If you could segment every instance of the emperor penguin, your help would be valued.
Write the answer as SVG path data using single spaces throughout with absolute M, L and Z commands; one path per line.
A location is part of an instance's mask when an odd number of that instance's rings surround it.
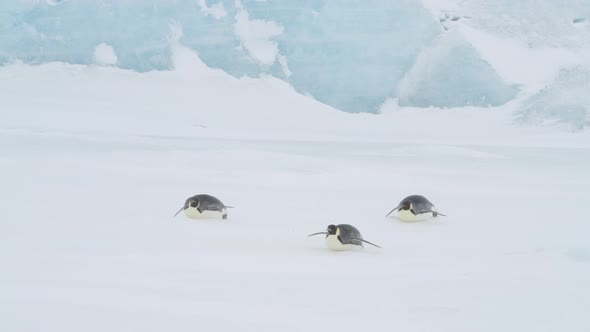
M 216 197 L 206 194 L 200 194 L 187 198 L 183 207 L 179 209 L 174 216 L 178 215 L 183 209 L 186 216 L 193 219 L 227 219 L 227 208 L 231 208 L 230 206 L 226 206 Z
M 340 251 L 358 249 L 363 248 L 363 243 L 367 243 L 376 247 L 381 248 L 381 247 L 368 241 L 364 240 L 358 229 L 351 225 L 343 224 L 336 225 L 330 224 L 325 232 L 319 232 L 308 235 L 308 237 L 322 234 L 326 234 L 325 241 L 326 245 L 330 250 Z
M 398 215 L 401 220 L 410 222 L 415 221 L 421 221 L 426 220 L 437 217 L 438 215 L 447 216 L 443 214 L 438 212 L 435 206 L 427 199 L 423 196 L 419 195 L 411 195 L 402 200 L 397 207 L 396 207 L 387 214 L 386 217 L 396 210 L 398 211 Z

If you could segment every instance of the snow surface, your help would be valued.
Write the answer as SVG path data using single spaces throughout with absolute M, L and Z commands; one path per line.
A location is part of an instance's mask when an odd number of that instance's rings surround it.
M 399 107 L 396 100 L 388 100 L 377 115 L 344 113 L 295 92 L 287 83 L 272 77 L 238 79 L 206 65 L 190 50 L 177 44 L 173 48 L 174 70 L 139 73 L 116 68 L 52 63 L 35 67 L 19 63 L 0 68 L 0 210 L 5 212 L 0 231 L 0 330 L 5 331 L 286 331 L 587 331 L 590 324 L 590 251 L 588 213 L 590 199 L 590 132 L 568 133 L 556 127 L 520 127 L 511 125 L 515 103 L 493 108 L 419 109 Z M 203 222 L 171 217 L 189 195 L 210 192 L 232 207 L 227 222 Z M 324 230 L 329 223 L 348 223 L 357 226 L 366 239 L 384 248 L 367 247 L 361 252 L 328 252 L 321 238 L 306 238 L 308 234 Z M 408 194 L 424 194 L 447 216 L 420 223 L 407 223 L 383 216 Z

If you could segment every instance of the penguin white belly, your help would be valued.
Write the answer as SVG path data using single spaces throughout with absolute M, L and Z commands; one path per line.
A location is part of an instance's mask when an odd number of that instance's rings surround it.
M 329 249 L 337 251 L 341 251 L 352 250 L 362 248 L 362 246 L 350 244 L 342 244 L 338 239 L 336 235 L 328 235 L 325 240 L 326 244 L 326 245 Z
M 433 214 L 431 212 L 415 215 L 409 210 L 402 210 L 398 212 L 399 218 L 404 221 L 412 222 L 417 221 L 422 221 L 427 220 L 433 218 Z
M 183 211 L 188 218 L 197 219 L 223 219 L 223 216 L 227 214 L 226 210 L 224 209 L 220 212 L 221 211 L 216 211 L 204 210 L 202 213 L 196 208 L 189 207 Z

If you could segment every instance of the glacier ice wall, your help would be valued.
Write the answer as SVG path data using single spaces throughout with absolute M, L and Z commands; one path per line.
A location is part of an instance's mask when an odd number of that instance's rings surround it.
M 440 26 L 418 2 L 410 0 L 393 1 L 385 0 L 363 0 L 331 1 L 282 1 L 252 2 L 248 8 L 252 18 L 280 22 L 286 31 L 276 39 L 282 55 L 286 57 L 291 75 L 288 80 L 301 91 L 309 93 L 319 100 L 344 110 L 356 112 L 365 111 L 375 111 L 385 98 L 393 94 L 396 86 L 423 47 L 431 42 L 440 32 Z M 291 4 L 285 8 L 285 3 Z
M 230 0 L 215 1 L 205 0 L 45 0 L 15 0 L 0 3 L 0 63 L 8 63 L 17 59 L 30 63 L 61 61 L 89 65 L 105 57 L 97 56 L 96 51 L 104 52 L 106 45 L 112 47 L 117 66 L 140 71 L 171 69 L 170 51 L 171 25 L 181 27 L 182 33 L 178 42 L 198 52 L 202 60 L 210 66 L 222 69 L 234 76 L 270 74 L 288 81 L 299 91 L 342 110 L 352 112 L 375 112 L 387 97 L 397 97 L 398 85 L 415 65 L 416 59 L 444 32 L 439 23 L 420 2 L 412 0 L 349 0 L 343 1 L 313 0 L 282 1 Z M 453 48 L 454 53 L 433 61 L 444 67 L 450 59 L 451 72 L 461 66 L 463 50 L 468 53 L 464 58 L 471 63 L 468 74 L 454 76 L 453 85 L 441 84 L 436 89 L 437 81 L 448 78 L 440 71 L 432 77 L 421 77 L 430 87 L 418 87 L 404 98 L 405 104 L 419 106 L 497 105 L 506 102 L 512 90 L 467 46 Z M 458 91 L 463 92 L 457 100 L 450 97 Z
M 273 75 L 289 82 L 300 92 L 347 112 L 376 112 L 386 99 L 397 99 L 401 105 L 423 107 L 492 106 L 501 105 L 514 98 L 521 90 L 513 84 L 531 81 L 513 74 L 507 79 L 506 72 L 532 73 L 538 69 L 511 71 L 510 67 L 527 65 L 526 56 L 511 61 L 506 48 L 475 45 L 471 34 L 467 39 L 457 27 L 469 27 L 474 31 L 484 31 L 498 37 L 513 39 L 530 49 L 549 48 L 577 49 L 590 47 L 590 0 L 560 2 L 525 0 L 516 2 L 508 0 L 345 0 L 341 1 L 319 0 L 13 0 L 0 2 L 0 65 L 19 60 L 29 63 L 60 61 L 81 64 L 111 65 L 139 71 L 172 69 L 171 40 L 195 50 L 208 66 L 219 68 L 234 76 Z M 494 61 L 500 55 L 509 61 Z M 504 67 L 498 71 L 498 62 Z

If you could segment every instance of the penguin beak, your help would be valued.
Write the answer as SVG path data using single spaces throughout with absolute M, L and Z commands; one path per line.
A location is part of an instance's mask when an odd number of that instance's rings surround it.
M 322 234 L 325 235 L 329 234 L 326 232 L 317 232 L 319 233 L 314 233 L 307 236 L 309 237 Z
M 388 216 L 395 211 L 401 208 L 402 206 L 401 204 L 399 205 L 390 211 L 386 216 L 386 217 Z
M 180 212 L 184 210 L 184 206 L 180 208 L 174 215 L 175 218 Z

